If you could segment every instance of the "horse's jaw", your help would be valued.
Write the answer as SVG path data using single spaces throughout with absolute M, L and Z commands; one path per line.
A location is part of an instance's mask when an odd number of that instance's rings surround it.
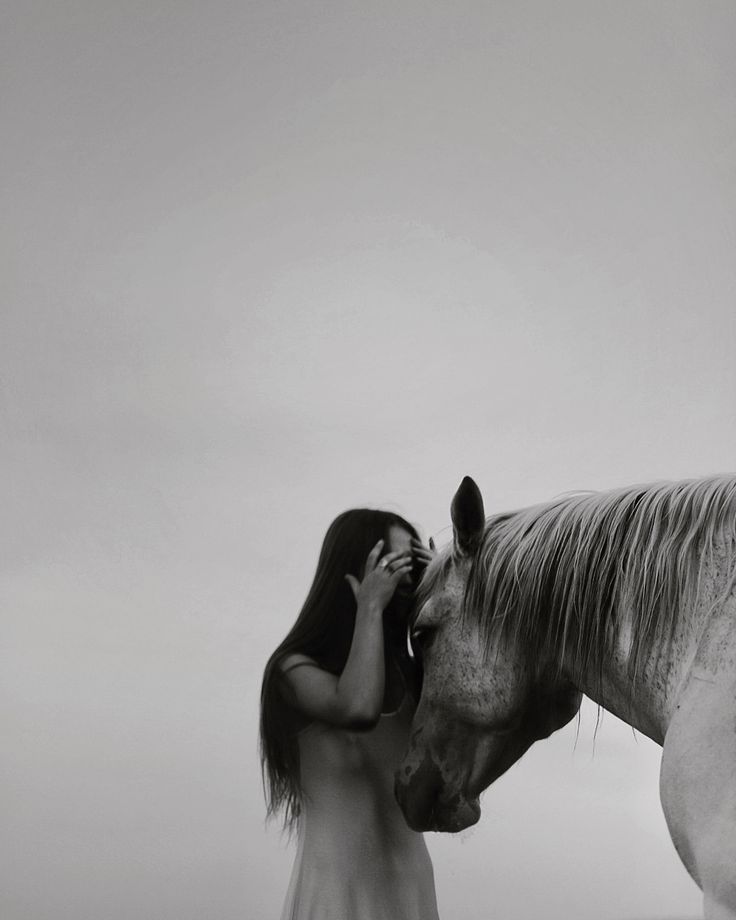
M 540 736 L 534 723 L 522 721 L 511 728 L 469 732 L 467 725 L 463 734 L 457 732 L 463 728 L 461 721 L 453 723 L 454 731 L 446 738 L 426 735 L 422 726 L 414 733 L 409 751 L 395 775 L 395 795 L 409 826 L 416 831 L 432 830 L 458 832 L 478 822 L 481 813 L 479 795 L 512 766 Z
M 395 795 L 409 827 L 416 832 L 430 831 L 459 832 L 477 823 L 481 812 L 478 798 L 469 797 L 458 791 L 453 791 L 453 785 L 447 783 L 441 768 L 436 764 L 427 750 L 421 760 L 414 766 L 407 763 L 395 774 Z

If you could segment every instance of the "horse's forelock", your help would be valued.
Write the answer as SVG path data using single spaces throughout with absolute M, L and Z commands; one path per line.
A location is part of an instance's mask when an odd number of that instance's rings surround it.
M 439 551 L 435 557 L 429 564 L 425 570 L 416 591 L 412 623 L 416 618 L 419 612 L 429 598 L 440 591 L 447 578 L 453 559 L 451 545 Z

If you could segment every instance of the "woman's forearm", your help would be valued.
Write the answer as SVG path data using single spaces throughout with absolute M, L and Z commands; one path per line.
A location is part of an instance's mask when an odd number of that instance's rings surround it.
M 370 725 L 375 723 L 380 715 L 383 702 L 385 683 L 383 616 L 383 608 L 376 600 L 360 601 L 357 606 L 355 625 L 350 651 L 344 668 L 338 680 L 336 688 L 338 703 L 351 723 Z

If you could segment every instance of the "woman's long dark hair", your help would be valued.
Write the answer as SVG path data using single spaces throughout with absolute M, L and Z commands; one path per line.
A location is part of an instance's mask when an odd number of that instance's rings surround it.
M 344 575 L 351 574 L 361 579 L 366 558 L 379 539 L 388 540 L 390 527 L 397 526 L 418 537 L 414 527 L 394 512 L 355 508 L 339 515 L 330 526 L 323 541 L 314 579 L 298 618 L 285 638 L 271 656 L 265 668 L 261 694 L 260 738 L 261 764 L 269 818 L 283 809 L 285 827 L 292 829 L 300 814 L 301 792 L 299 777 L 299 755 L 296 732 L 303 723 L 298 714 L 285 698 L 281 662 L 290 653 L 301 653 L 315 659 L 321 667 L 335 674 L 341 673 L 350 651 L 355 623 L 356 600 Z

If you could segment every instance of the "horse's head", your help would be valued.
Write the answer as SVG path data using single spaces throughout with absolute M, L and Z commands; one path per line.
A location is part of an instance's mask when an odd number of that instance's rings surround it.
M 560 678 L 543 680 L 536 662 L 529 661 L 520 643 L 497 640 L 490 649 L 481 633 L 478 611 L 465 610 L 466 588 L 471 569 L 484 537 L 485 519 L 482 497 L 474 481 L 466 476 L 452 500 L 453 545 L 430 563 L 419 589 L 419 601 L 412 628 L 412 641 L 423 668 L 422 694 L 413 722 L 409 749 L 396 775 L 396 796 L 409 825 L 416 830 L 459 831 L 477 822 L 480 816 L 479 795 L 536 741 L 565 724 L 578 710 L 582 696 Z

